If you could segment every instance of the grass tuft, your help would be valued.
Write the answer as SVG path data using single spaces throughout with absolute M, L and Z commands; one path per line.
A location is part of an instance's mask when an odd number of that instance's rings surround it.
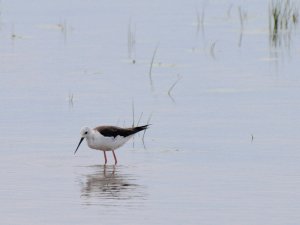
M 276 46 L 280 46 L 282 44 L 282 40 L 289 41 L 290 41 L 290 33 L 292 32 L 293 28 L 295 28 L 298 23 L 299 19 L 299 15 L 298 4 L 296 4 L 296 1 L 286 0 L 272 0 L 269 6 L 269 30 L 270 40 L 272 44 L 276 47 Z

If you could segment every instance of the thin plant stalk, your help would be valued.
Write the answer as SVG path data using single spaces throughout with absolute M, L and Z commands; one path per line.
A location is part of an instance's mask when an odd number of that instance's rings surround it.
M 154 61 L 158 48 L 158 43 L 153 53 L 152 58 L 150 63 L 149 76 L 151 88 L 153 89 L 153 85 L 152 74 L 152 70 Z
M 171 99 L 174 103 L 175 101 L 173 97 L 172 97 L 171 93 L 174 88 L 181 79 L 181 78 L 178 74 L 178 77 L 176 81 L 172 84 L 168 91 L 168 95 Z

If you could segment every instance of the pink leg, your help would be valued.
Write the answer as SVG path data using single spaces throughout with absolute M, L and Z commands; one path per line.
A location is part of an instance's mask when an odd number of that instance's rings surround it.
M 105 164 L 106 165 L 107 164 L 107 160 L 106 153 L 107 152 L 103 151 L 104 152 Z
M 115 156 L 114 150 L 112 150 L 115 162 L 115 166 L 117 164 L 117 160 L 116 155 Z

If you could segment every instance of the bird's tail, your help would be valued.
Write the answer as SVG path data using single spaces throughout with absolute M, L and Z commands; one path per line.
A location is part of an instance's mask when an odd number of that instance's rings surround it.
M 148 127 L 149 126 L 152 124 L 148 124 L 146 125 L 135 127 L 133 128 L 135 132 L 135 133 L 139 132 L 143 130 L 146 130 Z

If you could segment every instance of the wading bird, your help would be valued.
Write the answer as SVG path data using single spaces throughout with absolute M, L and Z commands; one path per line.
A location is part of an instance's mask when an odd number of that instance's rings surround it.
M 106 165 L 107 161 L 106 151 L 112 151 L 116 165 L 117 163 L 117 159 L 114 150 L 122 146 L 132 137 L 137 133 L 148 128 L 149 125 L 140 126 L 129 128 L 122 128 L 115 126 L 99 126 L 93 129 L 87 127 L 83 127 L 80 132 L 81 138 L 77 147 L 74 153 L 75 154 L 83 140 L 86 139 L 88 146 L 93 149 L 103 151 Z

